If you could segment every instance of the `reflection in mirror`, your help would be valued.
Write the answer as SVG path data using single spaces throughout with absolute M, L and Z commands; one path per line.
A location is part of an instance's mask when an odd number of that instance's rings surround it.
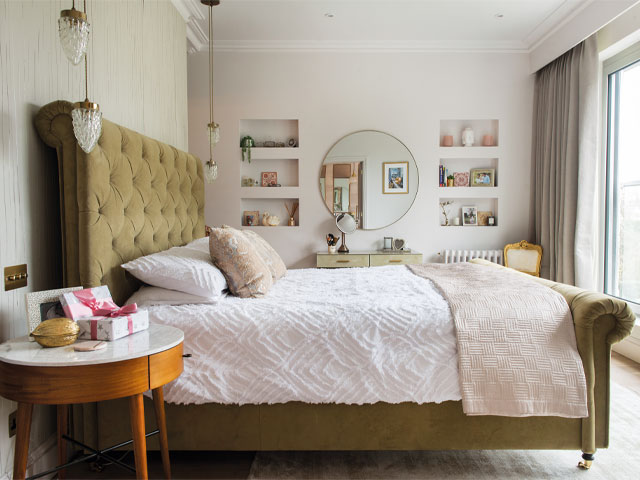
M 412 155 L 405 145 L 393 136 L 379 131 L 362 131 L 345 136 L 334 145 L 327 154 L 322 165 L 319 184 L 323 200 L 331 214 L 349 213 L 356 219 L 356 228 L 375 229 L 386 227 L 401 218 L 410 208 L 417 193 L 419 180 L 416 163 Z

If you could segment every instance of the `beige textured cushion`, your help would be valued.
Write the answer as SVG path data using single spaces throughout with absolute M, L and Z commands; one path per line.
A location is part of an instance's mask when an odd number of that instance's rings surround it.
M 271 273 L 274 283 L 286 274 L 287 268 L 280 256 L 266 240 L 254 231 L 250 230 L 243 230 L 244 235 L 250 240 L 269 269 Z
M 209 243 L 211 257 L 213 262 L 223 273 L 227 281 L 228 287 L 232 294 L 242 298 L 264 296 L 273 284 L 271 272 L 248 238 L 238 230 L 230 228 L 212 228 Z

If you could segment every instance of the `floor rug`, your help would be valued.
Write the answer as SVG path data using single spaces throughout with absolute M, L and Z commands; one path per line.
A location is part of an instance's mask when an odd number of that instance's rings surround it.
M 517 450 L 513 451 L 432 451 L 418 452 L 378 451 L 356 452 L 258 452 L 253 462 L 249 478 L 257 480 L 277 479 L 281 480 L 298 479 L 457 479 L 574 479 L 591 480 L 610 479 L 623 480 L 640 478 L 637 456 L 640 445 L 640 396 L 623 386 L 612 384 L 612 398 L 610 436 L 610 448 L 598 450 L 594 464 L 590 471 L 579 470 L 576 465 L 580 458 L 580 451 Z

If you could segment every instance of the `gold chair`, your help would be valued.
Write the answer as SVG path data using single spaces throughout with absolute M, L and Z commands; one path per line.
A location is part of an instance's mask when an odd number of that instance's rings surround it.
M 504 256 L 505 266 L 534 276 L 539 277 L 543 250 L 540 245 L 531 244 L 524 240 L 518 243 L 505 245 L 504 252 Z

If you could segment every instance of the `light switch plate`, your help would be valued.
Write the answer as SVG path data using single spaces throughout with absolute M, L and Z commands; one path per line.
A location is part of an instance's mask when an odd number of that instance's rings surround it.
M 14 266 L 4 267 L 4 279 L 5 291 L 7 291 L 27 286 L 27 280 L 28 276 L 26 263 L 21 265 Z

